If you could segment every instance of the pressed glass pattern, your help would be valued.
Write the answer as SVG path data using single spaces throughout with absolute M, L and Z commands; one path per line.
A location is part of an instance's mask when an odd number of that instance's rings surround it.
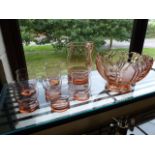
M 130 92 L 132 88 L 131 86 L 145 77 L 150 70 L 153 64 L 153 58 L 149 57 L 151 56 L 142 55 L 133 52 L 129 54 L 130 53 L 124 52 L 120 52 L 116 51 L 114 52 L 103 52 L 98 54 L 96 60 L 96 65 L 97 69 L 100 74 L 107 82 L 106 88 L 111 91 L 114 91 L 122 93 Z

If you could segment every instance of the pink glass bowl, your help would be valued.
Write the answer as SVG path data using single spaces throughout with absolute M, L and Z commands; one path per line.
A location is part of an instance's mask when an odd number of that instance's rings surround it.
M 113 91 L 121 93 L 126 93 L 131 91 L 132 89 L 132 85 L 144 78 L 147 75 L 151 68 L 153 64 L 153 58 L 149 56 L 143 55 L 137 54 L 139 53 L 132 52 L 129 54 L 128 52 L 110 51 L 109 52 L 105 52 L 99 53 L 98 54 L 96 58 L 96 65 L 97 69 L 100 74 L 107 82 L 106 88 L 111 91 Z

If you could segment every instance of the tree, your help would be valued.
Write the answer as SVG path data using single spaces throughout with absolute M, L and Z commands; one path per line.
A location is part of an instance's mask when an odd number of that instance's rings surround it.
M 79 19 L 74 20 L 72 19 L 65 20 L 64 18 L 63 20 L 57 19 L 47 19 L 45 20 L 26 20 L 22 22 L 21 23 L 22 27 L 26 27 L 24 32 L 26 31 L 30 31 L 33 35 L 35 37 L 39 34 L 45 35 L 46 37 L 46 42 L 50 42 L 54 45 L 53 46 L 60 49 L 69 42 L 74 41 L 93 41 L 97 47 L 101 47 L 105 42 L 104 40 L 106 39 L 110 39 L 110 48 L 112 47 L 112 43 L 113 39 L 120 40 L 120 41 L 127 40 L 130 38 L 131 28 L 132 28 L 132 24 L 131 20 L 115 20 L 117 19 L 111 20 L 103 19 L 97 20 L 87 19 L 83 20 Z M 22 34 L 23 37 L 26 41 L 26 35 Z M 31 37 L 28 38 L 31 39 Z
M 110 49 L 112 48 L 112 44 L 114 39 L 119 41 L 123 41 L 126 40 L 126 41 L 130 39 L 132 27 L 132 20 L 128 20 L 122 19 L 124 20 L 120 19 L 122 20 L 118 19 L 118 20 L 116 19 L 114 20 L 105 20 L 104 22 L 106 26 L 105 27 L 106 38 L 110 39 L 110 43 L 109 48 Z
M 149 20 L 146 34 L 146 38 L 155 38 L 155 20 Z
M 32 21 L 30 20 L 19 20 L 21 32 L 21 34 L 23 41 L 26 45 L 30 44 L 31 40 L 32 42 L 34 38 L 34 34 L 32 26 Z

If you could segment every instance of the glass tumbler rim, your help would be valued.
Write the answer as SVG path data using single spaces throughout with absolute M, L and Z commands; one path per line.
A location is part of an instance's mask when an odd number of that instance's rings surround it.
M 60 82 L 58 85 L 50 85 L 49 80 L 51 79 L 47 78 L 45 79 L 43 79 L 42 82 L 43 87 L 45 90 L 49 90 L 59 88 L 61 87 L 61 79 Z

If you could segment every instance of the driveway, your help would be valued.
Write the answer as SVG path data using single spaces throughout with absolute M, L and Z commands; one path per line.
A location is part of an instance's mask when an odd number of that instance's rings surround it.
M 113 43 L 113 47 L 111 48 L 129 48 L 130 44 L 130 42 L 128 41 L 122 41 L 122 42 L 114 40 Z M 155 38 L 151 39 L 145 39 L 144 43 L 144 47 L 147 48 L 155 48 Z M 109 40 L 106 40 L 105 48 L 106 47 L 110 46 L 109 45 Z

